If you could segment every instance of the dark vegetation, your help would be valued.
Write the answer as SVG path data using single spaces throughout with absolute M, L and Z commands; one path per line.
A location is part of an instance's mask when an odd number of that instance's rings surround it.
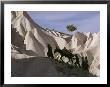
M 52 52 L 52 48 L 48 43 L 48 52 L 47 53 L 48 57 L 52 59 L 52 60 L 55 64 L 57 71 L 58 71 L 64 74 L 61 75 L 68 76 L 76 76 L 74 77 L 79 76 L 80 77 L 93 76 L 93 75 L 89 73 L 89 68 L 87 56 L 85 57 L 86 58 L 82 57 L 82 62 L 81 66 L 80 63 L 78 62 L 80 62 L 78 57 L 77 54 L 72 54 L 71 50 L 67 50 L 64 46 L 64 50 L 63 48 L 62 50 L 57 47 L 56 48 L 54 51 L 54 55 L 56 52 L 60 53 L 61 57 L 60 58 L 61 60 L 60 61 L 56 59 L 56 61 L 54 58 Z M 69 60 L 66 64 L 62 58 L 63 56 L 67 57 Z M 68 63 L 71 62 L 71 64 Z
M 56 59 L 55 60 L 52 52 L 52 48 L 48 43 L 48 51 L 47 53 L 48 57 L 37 57 L 29 58 L 17 59 L 13 59 L 12 57 L 11 64 L 11 76 L 14 77 L 96 77 L 90 73 L 89 72 L 89 67 L 87 57 L 85 59 L 83 56 L 82 60 L 82 64 L 80 65 L 78 56 L 76 55 L 78 54 L 72 54 L 71 51 L 70 51 L 65 48 L 61 50 L 62 49 L 56 48 L 54 52 L 54 53 L 58 52 L 62 55 L 61 60 L 62 61 L 60 61 Z M 69 60 L 66 64 L 62 59 L 63 56 L 65 56 L 69 58 Z M 72 62 L 75 60 L 77 62 Z M 75 56 L 75 58 L 72 57 Z M 71 64 L 68 63 L 71 62 Z

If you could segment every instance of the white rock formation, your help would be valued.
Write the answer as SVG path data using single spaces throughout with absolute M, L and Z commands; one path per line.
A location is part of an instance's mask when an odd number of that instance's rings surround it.
M 13 41 L 12 39 L 12 45 L 14 41 L 15 44 L 13 44 L 17 46 L 19 45 L 18 41 L 22 40 L 21 46 L 22 46 L 26 45 L 25 46 L 24 48 L 20 48 L 25 50 L 27 50 L 25 51 L 29 50 L 35 53 L 37 57 L 38 56 L 47 56 L 47 45 L 50 44 L 52 46 L 53 50 L 53 52 L 56 47 L 57 45 L 58 47 L 57 43 L 54 38 L 50 35 L 46 33 L 41 30 L 42 28 L 38 25 L 33 22 L 26 12 L 20 12 L 18 16 L 18 12 L 17 12 L 12 12 L 12 15 L 13 15 L 13 13 L 15 14 L 14 15 L 15 15 L 17 16 L 13 16 L 12 17 L 13 21 L 12 19 L 12 37 Z M 18 37 L 14 35 L 17 35 L 21 38 L 17 39 L 19 38 L 15 38 Z M 16 18 L 13 18 L 14 17 Z
M 34 22 L 29 16 L 26 12 L 18 11 L 12 11 L 11 26 L 12 26 L 11 31 L 11 40 L 12 38 L 11 45 L 12 43 L 11 50 L 12 58 L 20 59 L 25 58 L 29 58 L 34 56 L 41 57 L 46 57 L 47 55 L 47 46 L 49 43 L 52 47 L 53 52 L 55 48 L 58 47 L 61 49 L 63 49 L 65 46 L 68 49 L 70 49 L 75 53 L 79 54 L 80 58 L 82 56 L 87 56 L 90 67 L 89 71 L 93 74 L 99 76 L 100 74 L 100 39 L 100 33 L 93 33 L 87 32 L 89 33 L 79 32 L 75 33 L 73 36 L 56 31 L 51 30 L 47 29 L 44 29 L 35 23 Z M 66 62 L 68 61 L 67 59 Z
M 88 58 L 88 62 L 90 66 L 90 67 L 89 71 L 95 75 L 99 76 L 100 75 L 99 71 L 100 61 L 100 33 L 92 33 L 94 34 L 90 33 L 79 33 L 79 32 L 75 34 L 72 38 L 70 42 L 66 45 L 67 49 L 72 49 L 74 54 L 75 53 L 76 53 L 80 55 L 81 56 L 87 56 Z

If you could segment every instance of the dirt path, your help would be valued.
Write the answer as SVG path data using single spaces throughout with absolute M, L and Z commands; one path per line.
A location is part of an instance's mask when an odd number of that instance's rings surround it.
M 43 77 L 48 76 L 46 77 L 52 76 L 50 77 L 58 76 L 58 73 L 55 67 L 52 62 L 49 58 L 31 58 L 27 59 L 15 59 L 17 60 L 13 59 L 12 62 L 11 70 L 12 72 L 12 76 L 19 76 L 17 77 L 21 76 L 19 77 L 25 76 L 36 77 L 34 76 L 39 77 Z

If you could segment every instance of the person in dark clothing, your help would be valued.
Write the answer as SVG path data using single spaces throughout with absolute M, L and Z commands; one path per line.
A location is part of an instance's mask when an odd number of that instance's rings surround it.
M 79 59 L 77 55 L 78 54 L 75 54 L 76 60 L 75 65 L 76 65 L 80 68 L 81 67 L 79 63 Z
M 53 57 L 52 48 L 50 44 L 48 44 L 48 47 L 47 45 L 48 49 L 47 56 L 50 58 L 55 58 Z
M 83 56 L 82 58 L 82 63 L 81 66 L 83 70 L 85 66 L 85 61 Z
M 84 69 L 88 71 L 89 71 L 89 68 L 87 56 L 85 58 L 85 68 Z

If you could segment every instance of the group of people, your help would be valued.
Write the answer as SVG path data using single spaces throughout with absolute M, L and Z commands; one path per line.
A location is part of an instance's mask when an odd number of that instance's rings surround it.
M 88 60 L 86 55 L 85 59 L 83 56 L 82 59 L 82 64 L 80 66 L 80 63 L 79 58 L 77 54 L 72 54 L 71 50 L 67 50 L 64 46 L 64 49 L 63 49 L 58 52 L 62 53 L 61 56 L 61 57 L 66 55 L 67 54 L 70 56 L 67 56 L 70 62 L 71 60 L 72 64 L 74 59 L 75 61 L 75 63 L 74 64 L 78 67 L 88 71 L 89 69 Z M 54 58 L 52 51 L 52 48 L 50 44 L 49 43 L 47 47 L 48 47 L 47 57 L 48 56 L 50 58 Z M 58 49 L 57 47 L 56 49 Z M 61 51 L 62 52 L 60 52 L 60 51 Z M 65 53 L 65 54 L 64 55 L 64 53 Z M 76 58 L 73 58 L 74 57 Z

